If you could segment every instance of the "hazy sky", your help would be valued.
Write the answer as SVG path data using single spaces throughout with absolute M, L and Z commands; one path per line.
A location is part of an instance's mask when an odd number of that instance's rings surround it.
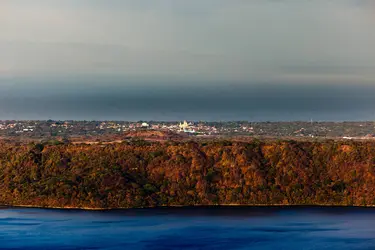
M 375 84 L 375 6 L 372 0 L 157 0 L 6 0 L 0 0 L 0 74 L 1 84 L 10 79 L 26 79 L 39 78 L 58 79 L 62 77 L 78 77 L 77 82 L 86 78 L 115 76 L 124 84 L 130 84 L 131 79 L 143 79 L 148 82 L 173 81 L 177 80 L 192 81 L 224 81 L 257 82 L 261 81 L 301 83 L 357 83 Z
M 375 120 L 375 0 L 0 0 L 0 119 L 109 119 L 132 120 L 144 119 L 167 120 L 199 119 L 208 120 L 333 120 Z

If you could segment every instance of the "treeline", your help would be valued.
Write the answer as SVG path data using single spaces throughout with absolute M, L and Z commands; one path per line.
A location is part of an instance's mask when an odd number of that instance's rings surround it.
M 15 145 L 11 143 L 0 143 L 0 204 L 58 207 L 120 208 L 183 205 L 212 205 L 223 204 L 252 205 L 291 204 L 312 205 L 375 205 L 375 142 L 349 142 L 331 141 L 317 142 L 269 141 L 233 142 L 229 141 L 152 143 L 139 140 L 137 141 L 105 145 L 41 144 Z

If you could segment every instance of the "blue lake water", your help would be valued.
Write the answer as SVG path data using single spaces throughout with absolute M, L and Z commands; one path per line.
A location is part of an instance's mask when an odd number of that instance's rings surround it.
M 375 249 L 375 209 L 355 208 L 313 208 L 309 207 L 287 208 L 283 207 L 267 208 L 223 207 L 208 208 L 196 208 L 135 209 L 122 211 L 90 211 L 11 208 L 0 209 L 0 249 L 331 249 Z

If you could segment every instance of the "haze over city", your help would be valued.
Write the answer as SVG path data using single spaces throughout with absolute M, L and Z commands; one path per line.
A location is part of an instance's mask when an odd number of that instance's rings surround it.
M 303 1 L 291 0 L 269 1 L 226 1 L 216 0 L 196 1 L 121 1 L 117 0 L 99 1 L 14 0 L 0 2 L 0 87 L 0 119 L 111 119 L 132 120 L 145 119 L 168 120 L 192 119 L 197 120 L 319 120 L 373 120 L 375 104 L 375 55 L 374 6 L 373 1 L 359 0 Z

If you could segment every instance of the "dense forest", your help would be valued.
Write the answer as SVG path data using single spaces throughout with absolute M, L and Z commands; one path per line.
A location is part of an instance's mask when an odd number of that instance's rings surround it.
M 107 208 L 120 208 L 189 205 L 321 205 L 375 205 L 375 142 L 335 141 L 306 142 L 300 141 L 263 141 L 255 140 L 248 142 L 220 141 L 194 142 L 167 142 L 163 143 L 136 140 L 117 144 L 97 145 L 54 143 L 18 145 L 8 142 L 0 142 L 0 204 L 52 207 Z

